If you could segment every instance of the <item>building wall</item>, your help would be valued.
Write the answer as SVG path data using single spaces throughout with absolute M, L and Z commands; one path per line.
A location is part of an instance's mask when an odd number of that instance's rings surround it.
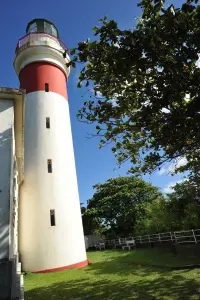
M 12 100 L 0 100 L 0 260 L 2 259 L 9 258 L 9 253 L 10 231 L 10 194 L 11 170 L 13 151 L 12 144 L 13 138 L 14 116 L 14 109 Z
M 9 256 L 10 260 L 15 255 L 18 253 L 18 199 L 18 179 L 17 164 L 15 154 L 15 149 L 14 144 L 15 146 L 15 142 L 14 133 L 13 136 L 13 152 L 11 170 L 10 192 L 10 237 Z
M 29 271 L 41 271 L 69 266 L 75 264 L 86 261 L 85 245 L 82 224 L 75 165 L 69 111 L 68 102 L 64 97 L 53 92 L 38 91 L 27 94 L 26 98 L 25 113 L 25 158 L 24 181 L 20 188 L 19 223 L 19 246 L 22 264 L 22 269 Z M 50 210 L 55 210 L 55 218 L 56 226 L 51 226 L 50 221 Z M 47 160 L 52 159 L 52 173 L 48 173 L 47 168 Z M 50 129 L 46 129 L 46 117 L 50 118 Z

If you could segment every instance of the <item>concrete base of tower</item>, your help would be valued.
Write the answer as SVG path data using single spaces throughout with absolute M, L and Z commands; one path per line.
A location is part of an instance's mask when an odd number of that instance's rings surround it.
M 32 273 L 44 273 L 55 272 L 62 271 L 73 268 L 82 268 L 88 266 L 88 260 L 86 260 L 84 261 L 70 265 L 56 268 L 48 269 L 46 270 L 32 271 Z

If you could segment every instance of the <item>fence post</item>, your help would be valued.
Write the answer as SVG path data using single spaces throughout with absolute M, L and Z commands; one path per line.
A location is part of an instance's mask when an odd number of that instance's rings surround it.
M 177 244 L 176 232 L 174 232 L 175 241 Z
M 140 240 L 141 245 L 142 243 L 142 241 L 141 236 L 139 236 Z
M 173 241 L 172 233 L 170 231 L 171 241 Z
M 161 242 L 161 238 L 159 233 L 158 235 L 159 239 L 159 242 Z
M 149 244 L 151 241 L 150 240 L 150 236 L 148 234 Z
M 194 230 L 192 230 L 195 243 L 197 243 L 196 236 L 195 235 Z

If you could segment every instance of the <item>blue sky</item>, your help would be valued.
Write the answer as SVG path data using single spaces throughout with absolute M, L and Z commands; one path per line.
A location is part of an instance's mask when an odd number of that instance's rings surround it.
M 63 0 L 52 1 L 46 0 L 34 0 L 32 3 L 24 0 L 9 0 L 1 2 L 1 37 L 0 60 L 0 86 L 14 87 L 18 87 L 19 83 L 13 67 L 13 62 L 16 44 L 19 38 L 25 35 L 25 30 L 28 22 L 35 18 L 45 18 L 55 23 L 60 33 L 60 37 L 66 44 L 68 48 L 75 47 L 78 42 L 92 37 L 92 29 L 98 22 L 98 20 L 106 15 L 116 20 L 121 28 L 132 28 L 135 24 L 135 18 L 140 16 L 140 11 L 136 5 L 138 1 L 134 0 L 88 0 L 84 1 L 78 0 L 69 1 Z M 98 150 L 98 139 L 87 139 L 86 134 L 94 131 L 94 126 L 81 123 L 77 121 L 76 116 L 77 110 L 81 107 L 84 91 L 76 88 L 78 74 L 78 70 L 72 70 L 68 83 L 68 89 L 73 136 L 76 162 L 80 197 L 80 201 L 84 202 L 92 196 L 93 192 L 92 186 L 96 183 L 103 182 L 109 178 L 121 175 L 125 175 L 129 167 L 128 162 L 119 169 L 117 167 L 116 161 L 109 147 Z M 181 180 L 181 175 L 172 177 L 169 175 L 155 173 L 152 177 L 145 176 L 145 179 L 160 187 L 162 190 L 167 191 L 169 184 Z M 183 3 L 183 0 L 176 0 L 176 4 Z M 174 0 L 169 0 L 168 3 L 174 3 Z

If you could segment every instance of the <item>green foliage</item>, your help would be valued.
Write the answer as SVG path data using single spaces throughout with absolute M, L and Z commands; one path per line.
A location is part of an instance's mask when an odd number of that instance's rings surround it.
M 200 228 L 200 209 L 199 186 L 194 185 L 191 181 L 188 180 L 176 185 L 173 193 L 168 195 L 169 206 L 168 210 L 169 210 L 171 216 L 171 220 L 172 228 L 177 230 L 181 229 L 195 229 Z
M 157 199 L 152 202 L 145 205 L 144 209 L 144 213 L 137 218 L 137 220 L 135 228 L 135 235 L 141 235 L 152 234 L 171 231 L 171 216 L 166 203 L 166 199 L 162 198 L 164 199 Z
M 82 216 L 82 220 L 84 232 L 84 235 L 93 235 L 102 236 L 103 232 L 103 230 L 101 226 L 101 219 L 98 217 L 94 217 L 88 214 L 86 209 L 86 211 Z
M 143 216 L 138 217 L 137 222 L 135 229 L 135 233 L 138 235 L 145 234 L 174 231 L 194 229 L 200 228 L 200 208 L 199 187 L 194 186 L 191 181 L 188 180 L 178 184 L 174 188 L 174 192 L 168 195 L 167 199 L 161 199 L 155 200 L 151 203 L 145 205 L 145 208 Z
M 126 236 L 133 234 L 135 227 L 136 221 L 139 216 L 142 216 L 145 211 L 145 206 L 155 200 L 162 197 L 162 195 L 159 191 L 157 187 L 155 187 L 141 179 L 136 177 L 117 177 L 119 178 L 110 179 L 102 184 L 96 184 L 94 187 L 96 190 L 92 198 L 88 202 L 87 210 L 86 215 L 94 220 L 98 220 L 100 221 L 99 225 L 101 229 L 102 234 L 104 233 L 107 237 Z
M 88 201 L 88 205 L 82 217 L 85 235 L 92 234 L 96 234 L 110 239 L 120 237 L 126 237 L 136 235 L 142 235 L 173 231 L 196 229 L 200 228 L 200 188 L 190 179 L 186 180 L 181 183 L 175 185 L 173 193 L 168 194 L 166 199 L 159 191 L 158 188 L 151 185 L 140 178 L 131 176 L 132 177 L 120 177 L 108 180 L 102 184 L 96 184 L 94 187 L 96 190 L 92 198 Z
M 139 5 L 142 9 L 142 15 L 134 29 L 121 30 L 115 20 L 102 19 L 100 26 L 92 28 L 97 39 L 93 41 L 80 42 L 76 49 L 71 49 L 72 59 L 71 64 L 79 62 L 85 64 L 80 74 L 78 88 L 83 83 L 93 87 L 94 93 L 84 104 L 78 114 L 79 120 L 90 123 L 97 122 L 97 135 L 101 136 L 100 148 L 111 142 L 115 144 L 112 149 L 120 164 L 129 159 L 132 163 L 131 172 L 140 172 L 144 173 L 151 172 L 160 167 L 163 162 L 170 161 L 183 156 L 187 158 L 188 164 L 180 169 L 182 171 L 191 169 L 199 156 L 200 124 L 200 84 L 200 70 L 195 64 L 198 59 L 200 32 L 200 6 L 196 5 L 198 1 L 187 0 L 181 7 L 170 6 L 164 7 L 165 0 L 142 0 Z M 190 93 L 190 100 L 186 101 L 185 95 Z M 101 93 L 101 97 L 97 96 Z
M 83 203 L 81 203 L 81 207 L 82 221 L 84 231 L 84 235 L 96 235 L 101 236 L 102 234 L 101 223 L 101 219 L 98 217 L 94 217 L 87 213 L 87 207 L 83 206 Z

